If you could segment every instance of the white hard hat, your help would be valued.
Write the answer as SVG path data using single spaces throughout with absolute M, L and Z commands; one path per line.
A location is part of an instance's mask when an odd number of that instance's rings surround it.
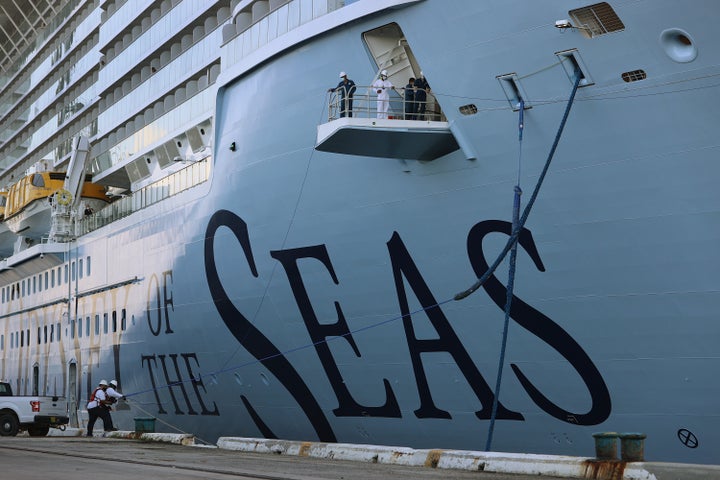
M 340 78 L 346 77 L 347 76 L 346 72 L 342 71 L 341 71 L 339 75 Z
M 118 385 L 116 380 L 112 380 L 108 383 L 114 387 L 117 388 Z
M 387 70 L 382 70 L 381 73 L 381 75 L 385 76 L 389 75 L 388 74 Z
M 99 385 L 104 386 L 108 386 L 108 382 L 104 379 L 99 382 Z

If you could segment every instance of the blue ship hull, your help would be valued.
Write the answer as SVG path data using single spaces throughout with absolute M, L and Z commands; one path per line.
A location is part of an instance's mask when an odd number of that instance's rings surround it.
M 613 5 L 626 28 L 593 39 L 553 25 L 578 3 L 548 6 L 527 2 L 426 1 L 354 15 L 368 5 L 352 4 L 297 31 L 290 40 L 275 39 L 223 71 L 218 82 L 210 179 L 78 238 L 64 258 L 91 273 L 70 283 L 72 302 L 48 304 L 68 292 L 46 290 L 44 299 L 5 301 L 0 376 L 18 383 L 20 393 L 29 393 L 34 364 L 39 365 L 41 391 L 65 393 L 70 363 L 76 365 L 79 404 L 100 378 L 116 377 L 129 402 L 114 414 L 119 427 L 131 429 L 133 416 L 156 416 L 162 424 L 212 442 L 224 435 L 484 450 L 494 415 L 492 450 L 592 456 L 594 431 L 645 432 L 647 460 L 717 463 L 720 443 L 718 325 L 720 279 L 715 245 L 720 238 L 716 120 L 719 52 L 709 19 L 718 7 L 708 1 L 680 9 L 669 0 Z M 327 91 L 341 69 L 368 86 L 378 70 L 362 34 L 395 22 L 400 27 L 462 147 L 430 162 L 316 151 L 316 126 L 327 121 Z M 576 49 L 589 82 L 578 90 L 549 171 L 520 237 L 501 390 L 496 392 L 508 280 L 507 262 L 477 291 L 463 300 L 453 299 L 486 272 L 511 235 L 514 185 L 522 187 L 522 206 L 527 205 L 559 130 L 574 85 L 557 53 Z M 515 72 L 527 97 L 522 142 L 518 137 L 518 115 L 498 78 Z M 672 28 L 686 33 L 699 52 L 691 62 L 671 57 L 677 49 L 661 35 Z M 61 342 L 35 342 L 35 331 L 60 321 Z M 29 347 L 8 349 L 11 332 L 29 330 Z M 81 337 L 63 313 L 68 308 L 86 329 Z M 624 82 L 622 72 L 646 71 L 643 81 Z M 478 113 L 464 116 L 461 108 L 471 103 Z

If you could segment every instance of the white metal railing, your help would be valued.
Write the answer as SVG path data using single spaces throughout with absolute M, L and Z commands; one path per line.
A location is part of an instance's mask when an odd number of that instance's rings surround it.
M 188 166 L 113 202 L 97 212 L 89 212 L 80 220 L 76 224 L 76 237 L 90 232 L 141 209 L 184 191 L 208 180 L 211 172 L 211 157 L 207 157 L 201 160 L 192 163 Z
M 373 86 L 357 86 L 352 97 L 344 95 L 338 90 L 331 92 L 328 99 L 328 122 L 344 117 L 363 118 L 370 118 L 433 121 L 447 121 L 435 97 L 431 92 L 427 92 L 425 100 L 418 101 L 405 95 L 405 88 L 395 88 L 388 101 L 387 116 L 383 113 Z

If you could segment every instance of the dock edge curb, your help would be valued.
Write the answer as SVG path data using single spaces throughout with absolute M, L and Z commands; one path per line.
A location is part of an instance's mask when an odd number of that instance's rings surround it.
M 646 470 L 642 463 L 608 462 L 598 462 L 593 458 L 548 455 L 429 449 L 414 449 L 406 447 L 294 441 L 235 437 L 220 437 L 217 442 L 217 447 L 221 449 L 257 453 L 268 453 L 310 457 L 324 459 L 331 459 L 434 468 L 493 472 L 586 479 L 617 478 L 617 469 L 622 472 L 622 480 L 657 480 L 656 476 Z

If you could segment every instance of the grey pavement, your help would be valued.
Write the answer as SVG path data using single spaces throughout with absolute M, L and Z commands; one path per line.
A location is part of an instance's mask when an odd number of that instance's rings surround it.
M 116 438 L 54 437 L 35 438 L 27 437 L 0 437 L 0 470 L 2 478 L 7 480 L 51 478 L 55 480 L 76 480 L 80 478 L 101 478 L 105 480 L 128 480 L 138 478 L 151 478 L 155 480 L 210 479 L 321 480 L 518 480 L 538 477 L 453 470 L 323 459 L 282 455 L 239 452 L 214 448 L 186 446 Z
M 89 438 L 82 436 L 84 430 L 70 429 L 63 433 L 53 429 L 50 437 L 32 438 L 27 436 L 0 437 L 0 471 L 3 479 L 30 479 L 50 476 L 56 480 L 75 479 L 80 475 L 100 472 L 104 480 L 150 477 L 154 479 L 223 479 L 232 478 L 278 480 L 384 480 L 388 479 L 449 480 L 511 480 L 572 478 L 602 480 L 720 480 L 720 466 L 714 466 L 645 462 L 602 462 L 588 458 L 506 453 L 433 450 L 417 450 L 403 447 L 290 441 L 231 437 L 219 439 L 217 447 L 195 446 L 192 435 L 163 434 L 137 434 L 133 432 L 114 432 Z

